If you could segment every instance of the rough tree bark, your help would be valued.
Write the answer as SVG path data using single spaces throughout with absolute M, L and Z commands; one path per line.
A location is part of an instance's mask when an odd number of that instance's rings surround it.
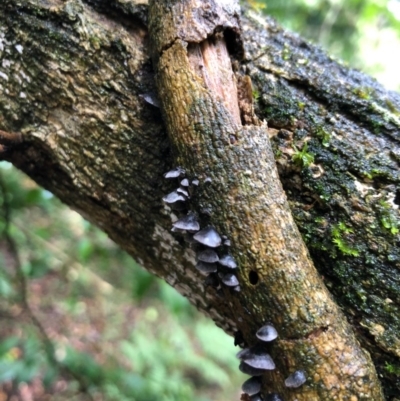
M 254 287 L 245 268 L 241 275 L 243 290 L 239 296 L 226 292 L 222 301 L 212 288 L 204 289 L 203 279 L 194 268 L 194 253 L 181 239 L 170 233 L 171 219 L 160 198 L 174 188 L 161 177 L 173 164 L 159 109 L 153 106 L 154 75 L 149 57 L 147 4 L 131 1 L 109 1 L 7 0 L 0 3 L 0 129 L 6 132 L 21 132 L 24 140 L 6 155 L 14 164 L 105 231 L 146 268 L 169 282 L 229 333 L 235 332 L 239 325 L 248 344 L 254 343 L 254 331 L 268 319 L 282 323 L 281 340 L 272 347 L 271 354 L 285 348 L 288 356 L 276 358 L 278 369 L 264 380 L 288 399 L 329 399 L 324 392 L 330 385 L 333 392 L 340 391 L 333 374 L 322 377 L 313 374 L 306 359 L 294 356 L 317 337 L 323 338 L 329 331 L 306 332 L 305 326 L 296 333 L 290 331 L 290 324 L 276 314 L 275 294 L 265 293 L 264 276 Z M 244 81 L 239 99 L 249 99 L 249 76 L 256 96 L 254 107 L 259 120 L 266 120 L 280 176 L 292 213 L 321 276 L 345 314 L 362 346 L 371 353 L 388 401 L 400 393 L 399 377 L 395 373 L 400 366 L 399 277 L 398 221 L 400 149 L 398 145 L 400 97 L 385 90 L 367 76 L 345 68 L 299 38 L 280 29 L 275 23 L 248 12 L 242 19 L 244 51 L 234 65 L 237 81 Z M 252 242 L 244 243 L 226 223 L 228 217 L 234 219 L 227 210 L 220 215 L 215 210 L 224 211 L 226 191 L 217 192 L 218 185 L 212 184 L 204 195 L 211 207 L 211 222 L 232 236 L 232 252 L 245 267 L 254 250 Z M 282 386 L 282 378 L 303 363 L 309 377 L 304 387 L 288 392 Z M 258 181 L 250 169 L 243 172 L 243 180 L 251 191 Z M 227 48 L 233 52 L 240 48 L 232 31 L 226 31 Z M 255 123 L 248 111 L 250 102 L 244 101 L 240 122 Z M 381 399 L 359 393 L 336 399 Z M 219 164 L 209 172 L 217 184 Z M 244 158 L 251 168 L 263 170 L 253 160 Z M 310 315 L 304 312 L 305 322 Z

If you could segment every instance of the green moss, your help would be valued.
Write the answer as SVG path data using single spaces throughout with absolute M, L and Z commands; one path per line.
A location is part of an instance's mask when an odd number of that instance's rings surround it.
M 318 127 L 315 131 L 315 133 L 316 137 L 320 139 L 323 146 L 328 147 L 330 142 L 331 136 L 326 130 L 324 127 Z
M 359 88 L 354 88 L 352 92 L 358 97 L 362 99 L 367 100 L 371 98 L 371 94 L 373 93 L 373 89 L 371 88 L 366 87 L 363 87 Z
M 389 373 L 392 374 L 399 376 L 400 376 L 400 366 L 397 366 L 393 364 L 386 362 L 384 369 Z
M 384 229 L 389 231 L 392 235 L 395 235 L 399 233 L 399 222 L 395 215 L 393 214 L 391 206 L 388 202 L 384 200 L 380 200 L 378 208 L 379 212 L 379 221 L 381 225 Z
M 342 222 L 340 222 L 332 227 L 332 242 L 341 253 L 345 255 L 352 256 L 359 256 L 359 253 L 357 249 L 352 248 L 349 244 L 342 236 L 352 234 L 353 230 L 345 225 L 346 224 Z
M 285 44 L 285 45 L 282 51 L 282 59 L 285 60 L 289 60 L 290 58 L 291 52 L 289 47 Z
M 314 156 L 312 153 L 308 152 L 308 147 L 307 142 L 305 142 L 301 150 L 298 150 L 293 144 L 293 148 L 297 151 L 293 154 L 292 159 L 295 164 L 303 168 L 308 167 L 314 162 Z

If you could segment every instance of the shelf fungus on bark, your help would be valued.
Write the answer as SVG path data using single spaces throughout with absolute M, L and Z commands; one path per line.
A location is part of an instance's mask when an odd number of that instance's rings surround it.
M 274 370 L 275 368 L 275 364 L 270 355 L 266 353 L 261 353 L 263 354 L 251 354 L 244 358 L 242 358 L 242 361 L 246 363 L 248 365 L 254 368 L 266 370 Z
M 221 237 L 215 229 L 214 227 L 209 226 L 196 233 L 193 238 L 200 243 L 208 247 L 215 248 L 221 245 L 222 240 Z
M 180 185 L 184 187 L 188 187 L 190 184 L 189 180 L 186 178 L 185 178 L 181 180 Z
M 182 202 L 186 201 L 186 198 L 181 194 L 176 191 L 174 191 L 170 193 L 162 198 L 163 201 L 168 204 L 174 204 L 178 202 Z
M 223 284 L 229 287 L 235 287 L 239 285 L 239 282 L 236 276 L 232 274 L 226 274 L 222 276 L 221 280 Z
M 251 376 L 260 376 L 266 371 L 263 369 L 255 368 L 242 361 L 239 366 L 239 369 L 241 372 Z
M 300 370 L 296 371 L 290 375 L 285 379 L 285 386 L 289 388 L 297 388 L 303 385 L 306 381 L 306 375 L 304 371 L 303 370 Z
M 190 198 L 189 192 L 184 188 L 181 187 L 177 189 L 177 192 L 183 195 L 187 198 Z
M 173 169 L 164 174 L 164 178 L 170 179 L 177 178 L 178 178 L 184 175 L 185 174 L 185 170 L 184 169 L 180 167 L 177 167 Z
M 174 224 L 173 222 L 173 227 L 191 232 L 196 232 L 200 230 L 200 225 L 194 212 L 189 212 L 186 216 L 182 217 L 175 222 Z
M 139 97 L 149 104 L 156 108 L 160 108 L 160 103 L 155 93 L 148 93 L 140 95 L 139 96 Z
M 275 328 L 271 324 L 267 324 L 259 329 L 256 333 L 257 338 L 261 340 L 261 341 L 268 342 L 275 340 L 278 336 L 278 334 Z
M 229 268 L 230 269 L 235 269 L 237 268 L 237 264 L 232 256 L 227 254 L 228 255 L 225 255 L 221 256 L 218 263 L 225 267 Z
M 251 396 L 252 395 L 258 394 L 261 390 L 261 382 L 260 377 L 256 376 L 254 376 L 246 380 L 242 385 L 242 391 L 247 394 Z
M 202 251 L 197 254 L 197 259 L 204 262 L 209 263 L 213 263 L 218 262 L 219 258 L 217 253 L 213 250 L 209 249 Z

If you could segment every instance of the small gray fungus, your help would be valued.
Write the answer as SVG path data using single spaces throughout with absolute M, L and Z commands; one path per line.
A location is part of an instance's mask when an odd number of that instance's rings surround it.
M 293 373 L 286 378 L 285 382 L 285 386 L 289 388 L 297 388 L 303 385 L 306 381 L 306 376 L 304 371 L 302 370 L 298 370 Z
M 197 254 L 197 259 L 204 262 L 209 263 L 213 263 L 218 262 L 219 258 L 217 254 L 214 250 L 208 249 L 203 251 L 202 251 Z
M 239 292 L 241 291 L 241 289 L 240 285 L 238 285 L 234 287 L 233 288 L 234 291 Z
M 160 108 L 160 104 L 158 99 L 156 95 L 153 93 L 146 93 L 148 94 L 143 94 L 139 96 L 147 103 L 157 108 Z
M 243 373 L 247 374 L 251 376 L 261 376 L 265 371 L 264 369 L 260 369 L 252 367 L 244 362 L 245 361 L 242 361 L 239 366 L 239 370 Z
M 242 385 L 242 391 L 247 394 L 251 396 L 259 393 L 261 389 L 261 382 L 260 377 L 256 376 L 254 376 L 245 381 Z
M 257 338 L 261 340 L 261 341 L 268 342 L 275 340 L 278 336 L 278 334 L 275 328 L 271 324 L 267 324 L 259 329 L 256 333 Z
M 197 186 L 199 185 L 199 180 L 197 179 L 195 179 L 192 181 L 192 185 Z
M 180 185 L 184 187 L 188 187 L 189 185 L 189 180 L 187 178 L 183 178 L 185 179 L 181 180 Z
M 250 348 L 245 348 L 241 350 L 236 354 L 236 356 L 238 359 L 242 359 L 251 354 Z
M 164 174 L 164 178 L 170 179 L 175 178 L 177 178 L 183 175 L 184 175 L 185 171 L 181 167 L 177 167 L 173 169 Z
M 204 180 L 204 183 L 211 183 L 212 181 L 213 180 L 209 177 L 205 177 L 207 178 Z
M 179 188 L 178 187 L 177 192 L 187 197 L 188 198 L 189 198 L 189 194 L 187 190 L 183 188 Z
M 237 267 L 237 265 L 234 259 L 231 255 L 223 255 L 219 260 L 219 262 L 218 263 L 225 267 L 232 269 L 238 268 Z
M 228 239 L 224 241 L 224 245 L 227 246 L 231 246 L 231 241 Z
M 172 204 L 180 201 L 184 201 L 187 199 L 182 195 L 177 192 L 178 191 L 174 191 L 162 198 L 163 201 L 168 204 Z
M 206 246 L 213 248 L 217 247 L 221 245 L 221 238 L 217 231 L 212 227 L 210 226 L 203 229 L 194 235 L 194 239 L 200 243 Z
M 191 212 L 190 211 L 187 215 L 177 220 L 173 225 L 173 227 L 178 229 L 197 232 L 196 231 L 200 230 L 200 226 L 195 214 Z
M 249 353 L 251 354 L 245 356 L 241 359 L 248 365 L 254 368 L 266 370 L 274 370 L 275 368 L 275 364 L 270 355 L 266 353 L 261 354 L 257 354 Z
M 225 274 L 221 279 L 223 284 L 230 287 L 235 287 L 239 285 L 239 282 L 236 276 L 232 274 Z

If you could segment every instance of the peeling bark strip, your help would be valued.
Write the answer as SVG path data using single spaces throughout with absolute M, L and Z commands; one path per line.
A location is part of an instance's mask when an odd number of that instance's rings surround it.
M 150 4 L 150 31 L 159 95 L 169 135 L 175 150 L 177 163 L 183 167 L 189 177 L 200 179 L 199 189 L 192 201 L 195 211 L 200 215 L 201 228 L 211 224 L 232 241 L 231 252 L 239 267 L 240 294 L 224 287 L 224 303 L 235 313 L 237 325 L 249 347 L 257 343 L 256 331 L 266 323 L 272 322 L 280 336 L 268 346 L 268 352 L 275 359 L 276 369 L 263 374 L 262 395 L 278 393 L 284 401 L 373 400 L 384 400 L 374 367 L 368 354 L 360 348 L 348 323 L 334 302 L 309 258 L 307 250 L 294 223 L 278 176 L 265 125 L 242 125 L 245 100 L 239 97 L 225 39 L 233 32 L 238 35 L 238 8 L 235 2 L 166 1 L 152 0 Z M 306 381 L 301 387 L 292 386 L 293 377 L 305 373 Z

